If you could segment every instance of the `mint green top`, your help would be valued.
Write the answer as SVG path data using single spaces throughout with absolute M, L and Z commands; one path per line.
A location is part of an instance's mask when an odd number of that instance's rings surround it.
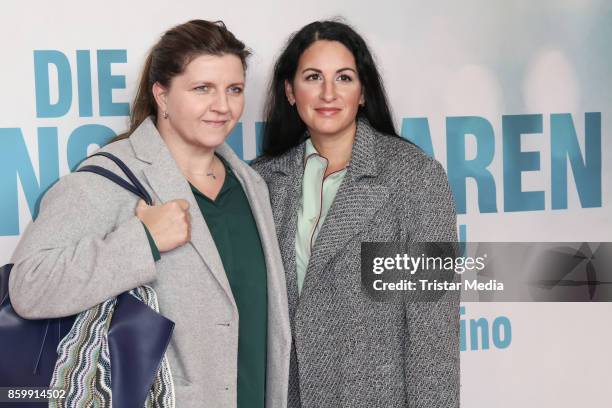
M 298 211 L 298 217 L 296 237 L 296 260 L 298 292 L 301 293 L 302 288 L 312 248 L 328 213 L 340 185 L 346 173 L 346 168 L 324 177 L 328 164 L 328 160 L 319 154 L 313 145 L 310 139 L 306 140 L 304 163 L 305 167 L 302 186 L 302 194 Z

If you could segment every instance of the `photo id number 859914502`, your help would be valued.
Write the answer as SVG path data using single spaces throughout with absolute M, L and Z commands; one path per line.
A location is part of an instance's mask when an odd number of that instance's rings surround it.
M 44 402 L 52 400 L 58 400 L 66 398 L 66 390 L 64 389 L 41 387 L 0 387 L 0 403 L 7 402 Z

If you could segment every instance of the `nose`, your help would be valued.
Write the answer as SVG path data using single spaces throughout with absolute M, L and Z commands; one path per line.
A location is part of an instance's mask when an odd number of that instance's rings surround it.
M 323 101 L 327 102 L 331 102 L 335 100 L 336 98 L 336 92 L 335 85 L 334 81 L 323 81 L 320 97 Z
M 228 112 L 229 112 L 229 110 L 228 95 L 224 92 L 218 92 L 214 101 L 212 105 L 211 104 L 211 109 L 216 112 L 224 114 Z

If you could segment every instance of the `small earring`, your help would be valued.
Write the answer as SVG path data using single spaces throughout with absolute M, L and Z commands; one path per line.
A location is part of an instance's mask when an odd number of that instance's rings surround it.
M 167 111 L 164 111 L 163 114 L 163 118 L 166 119 L 168 118 L 168 114 Z
M 294 106 L 295 102 L 294 100 L 288 100 L 289 104 L 292 106 Z

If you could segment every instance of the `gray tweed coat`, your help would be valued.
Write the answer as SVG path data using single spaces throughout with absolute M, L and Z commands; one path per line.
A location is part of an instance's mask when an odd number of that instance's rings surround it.
M 295 237 L 303 174 L 304 142 L 277 158 L 257 160 L 253 165 L 268 184 L 286 275 L 293 342 L 289 386 L 289 408 L 348 407 L 355 408 L 428 407 L 459 407 L 459 292 L 449 292 L 437 303 L 413 303 L 409 304 L 374 302 L 363 293 L 360 285 L 360 242 L 365 241 L 456 241 L 456 213 L 446 175 L 440 164 L 406 141 L 378 133 L 365 121 L 359 121 L 351 160 L 345 177 L 313 247 L 301 295 L 296 290 Z

